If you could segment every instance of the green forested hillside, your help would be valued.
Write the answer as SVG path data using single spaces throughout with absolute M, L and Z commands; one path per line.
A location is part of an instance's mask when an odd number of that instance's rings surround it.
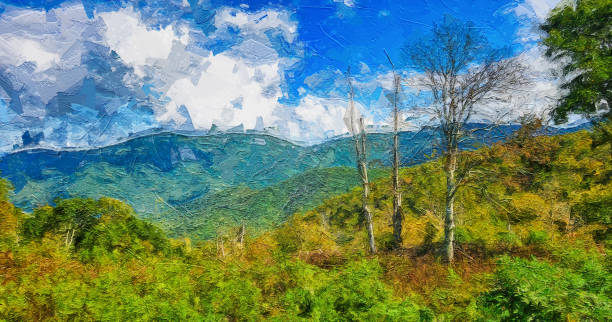
M 264 188 L 252 189 L 244 185 L 227 189 L 199 198 L 188 203 L 170 208 L 165 212 L 146 218 L 159 223 L 172 235 L 178 237 L 187 236 L 193 239 L 210 239 L 229 227 L 236 227 L 244 225 L 250 228 L 251 232 L 260 232 L 279 226 L 291 215 L 297 212 L 308 210 L 318 205 L 330 196 L 344 193 L 361 184 L 356 169 L 345 167 L 330 168 L 309 170 L 277 184 Z M 379 168 L 375 168 L 370 171 L 370 178 L 375 179 L 388 175 L 388 171 Z
M 27 209 L 48 203 L 57 197 L 99 198 L 106 195 L 129 203 L 140 213 L 157 213 L 166 209 L 167 205 L 159 200 L 169 203 L 182 202 L 236 185 L 243 184 L 253 188 L 264 187 L 284 180 L 309 168 L 318 166 L 319 161 L 316 155 L 308 154 L 305 148 L 280 139 L 264 135 L 224 134 L 199 137 L 192 137 L 169 133 L 163 133 L 133 139 L 116 145 L 96 149 L 75 151 L 29 150 L 9 154 L 0 158 L 0 172 L 14 184 L 16 193 L 13 199 L 16 204 Z
M 132 139 L 112 146 L 87 150 L 59 151 L 40 149 L 26 150 L 0 156 L 0 172 L 14 184 L 15 194 L 12 198 L 16 205 L 28 210 L 52 202 L 54 198 L 88 198 L 112 197 L 129 203 L 140 213 L 158 215 L 170 209 L 168 205 L 181 204 L 208 194 L 239 186 L 257 189 L 280 183 L 307 170 L 354 165 L 353 146 L 350 138 L 343 138 L 312 146 L 302 146 L 267 135 L 231 133 L 196 137 L 169 133 L 162 133 Z M 371 134 L 370 161 L 381 164 L 387 162 L 391 139 L 388 134 Z M 409 156 L 408 150 L 423 143 L 424 137 L 414 138 L 412 133 L 404 133 L 401 138 L 411 143 L 404 145 Z
M 214 193 L 240 186 L 258 189 L 278 184 L 311 169 L 322 169 L 355 165 L 354 148 L 351 138 L 339 138 L 316 145 L 302 146 L 268 135 L 258 134 L 226 133 L 204 136 L 189 136 L 171 133 L 160 133 L 152 135 L 137 137 L 115 145 L 86 150 L 65 150 L 29 149 L 0 156 L 0 174 L 12 182 L 14 188 L 13 203 L 28 211 L 38 206 L 52 203 L 55 198 L 89 198 L 112 197 L 128 203 L 141 215 L 158 215 L 172 209 L 168 205 L 181 205 Z M 423 162 L 432 149 L 432 130 L 425 130 L 419 133 L 405 132 L 400 133 L 402 164 L 407 165 Z M 391 137 L 389 133 L 370 133 L 368 137 L 368 161 L 375 166 L 388 166 L 390 161 Z M 478 132 L 476 141 L 488 142 L 501 139 L 516 130 L 515 125 L 505 125 L 494 133 Z M 472 142 L 467 142 L 465 147 L 472 147 Z
M 236 225 L 220 229 L 213 240 L 196 243 L 187 238 L 169 240 L 154 226 L 137 219 L 130 207 L 111 199 L 72 199 L 61 201 L 54 207 L 43 207 L 25 215 L 8 201 L 7 186 L 3 181 L 0 197 L 0 320 L 149 320 L 153 319 L 225 321 L 290 320 L 348 321 L 521 320 L 559 321 L 606 320 L 612 315 L 612 264 L 607 253 L 611 247 L 612 171 L 610 143 L 593 145 L 593 134 L 585 131 L 559 136 L 517 135 L 509 142 L 466 153 L 477 165 L 457 195 L 457 255 L 453 265 L 444 264 L 440 255 L 444 182 L 439 159 L 401 171 L 404 242 L 400 249 L 392 250 L 390 179 L 385 177 L 373 182 L 369 203 L 374 215 L 374 229 L 380 252 L 368 256 L 360 205 L 360 188 L 329 199 L 311 210 L 295 214 L 279 227 L 255 236 L 247 225 L 244 237 Z M 249 205 L 250 193 L 245 193 L 245 205 Z M 277 197 L 271 192 L 266 198 Z
M 517 137 L 504 144 L 498 144 L 472 152 L 465 152 L 468 160 L 478 160 L 479 165 L 475 167 L 465 184 L 458 192 L 459 236 L 461 241 L 492 247 L 505 238 L 518 238 L 528 231 L 535 232 L 538 228 L 554 238 L 559 234 L 576 232 L 588 224 L 598 242 L 609 242 L 610 234 L 607 225 L 611 225 L 612 193 L 612 166 L 609 153 L 609 144 L 593 148 L 591 135 L 586 131 L 558 136 L 541 136 L 533 138 Z M 440 159 L 414 167 L 402 169 L 402 211 L 405 217 L 404 247 L 420 246 L 424 238 L 434 242 L 440 237 L 441 229 L 439 215 L 443 208 L 444 194 L 444 178 Z M 353 244 L 357 248 L 363 241 L 356 232 L 360 228 L 350 223 L 357 223 L 361 196 L 358 190 L 329 199 L 314 210 L 306 213 L 302 219 L 308 221 L 311 216 L 328 218 L 330 225 L 338 234 L 356 236 L 343 245 Z M 389 179 L 383 179 L 373 183 L 371 201 L 379 237 L 390 231 L 390 193 L 391 185 Z

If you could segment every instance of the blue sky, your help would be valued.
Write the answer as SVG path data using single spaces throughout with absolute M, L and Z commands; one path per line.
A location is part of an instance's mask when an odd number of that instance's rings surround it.
M 534 27 L 555 4 L 556 0 L 474 1 L 443 0 L 393 1 L 340 0 L 328 1 L 211 1 L 183 0 L 123 2 L 119 1 L 20 1 L 0 2 L 0 146 L 0 152 L 24 145 L 22 134 L 40 138 L 30 144 L 59 147 L 82 147 L 106 145 L 147 129 L 158 128 L 205 131 L 214 124 L 224 129 L 242 124 L 247 129 L 266 129 L 288 139 L 307 142 L 317 142 L 346 131 L 342 122 L 346 101 L 346 83 L 342 75 L 349 65 L 355 78 L 358 107 L 373 125 L 383 125 L 389 111 L 385 95 L 390 82 L 390 71 L 383 50 L 387 50 L 398 65 L 405 65 L 400 48 L 421 37 L 446 15 L 473 22 L 495 47 L 510 47 L 515 55 L 522 55 L 542 73 L 544 64 L 537 43 L 538 35 Z M 538 90 L 554 96 L 557 90 L 554 82 L 539 77 Z M 525 106 L 540 105 L 537 97 L 530 96 Z M 407 118 L 418 119 L 419 108 L 406 113 Z

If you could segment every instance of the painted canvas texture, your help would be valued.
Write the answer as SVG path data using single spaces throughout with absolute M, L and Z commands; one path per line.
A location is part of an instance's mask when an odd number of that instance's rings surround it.
M 292 1 L 172 0 L 166 1 L 24 0 L 0 2 L 0 321 L 75 320 L 286 321 L 607 320 L 612 314 L 612 279 L 607 251 L 611 248 L 612 170 L 610 103 L 612 3 L 608 0 L 444 0 L 376 1 L 358 0 Z

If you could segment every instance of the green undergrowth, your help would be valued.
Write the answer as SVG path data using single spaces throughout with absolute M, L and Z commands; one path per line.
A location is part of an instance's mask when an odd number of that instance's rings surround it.
M 592 133 L 584 131 L 560 136 L 525 137 L 517 136 L 508 142 L 469 152 L 464 156 L 479 163 L 457 195 L 457 250 L 455 264 L 443 264 L 439 250 L 442 243 L 444 179 L 439 159 L 401 171 L 403 226 L 403 243 L 396 248 L 392 239 L 390 178 L 383 176 L 372 183 L 370 201 L 379 253 L 368 255 L 364 225 L 361 215 L 361 187 L 321 201 L 297 202 L 275 218 L 283 222 L 263 231 L 264 224 L 242 224 L 231 218 L 204 242 L 186 237 L 168 238 L 160 228 L 138 218 L 129 206 L 111 198 L 58 200 L 55 207 L 42 206 L 27 215 L 9 202 L 9 183 L 1 180 L 0 188 L 0 320 L 97 320 L 314 321 L 550 321 L 606 321 L 612 314 L 612 264 L 607 253 L 611 246 L 610 225 L 612 163 L 609 145 L 592 146 Z M 267 209 L 256 208 L 256 199 L 288 198 L 275 189 L 265 194 L 244 190 L 244 207 L 251 207 L 253 217 Z M 329 177 L 333 181 L 334 172 L 310 181 L 307 174 L 289 185 L 293 191 Z M 347 168 L 344 176 L 356 175 Z

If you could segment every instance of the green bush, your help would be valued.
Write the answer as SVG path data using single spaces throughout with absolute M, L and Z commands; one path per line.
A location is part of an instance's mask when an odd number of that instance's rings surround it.
M 483 247 L 484 248 L 486 244 L 484 240 L 479 236 L 471 230 L 465 227 L 458 226 L 460 227 L 456 227 L 455 235 L 455 239 L 456 243 L 461 244 L 470 244 L 475 245 L 479 247 Z
M 546 246 L 549 240 L 549 236 L 547 232 L 545 231 L 530 231 L 525 241 L 526 246 L 527 245 L 540 246 Z
M 579 263 L 572 268 L 555 265 L 534 259 L 513 258 L 506 256 L 499 261 L 497 270 L 494 275 L 495 285 L 493 289 L 480 297 L 481 312 L 485 319 L 500 320 L 515 320 L 528 321 L 533 320 L 548 321 L 571 320 L 596 320 L 603 321 L 612 316 L 612 303 L 610 289 L 612 278 L 609 272 L 601 265 L 586 261 Z
M 377 261 L 363 261 L 350 263 L 345 269 L 339 272 L 333 280 L 315 293 L 316 307 L 312 317 L 319 320 L 330 321 L 417 321 L 421 319 L 428 320 L 433 314 L 406 300 L 402 302 L 393 298 L 391 290 L 385 285 L 381 278 L 382 271 Z
M 511 249 L 513 248 L 522 246 L 522 243 L 520 237 L 515 234 L 516 233 L 509 231 L 511 232 L 499 232 L 497 235 L 497 240 L 498 246 L 504 249 Z

